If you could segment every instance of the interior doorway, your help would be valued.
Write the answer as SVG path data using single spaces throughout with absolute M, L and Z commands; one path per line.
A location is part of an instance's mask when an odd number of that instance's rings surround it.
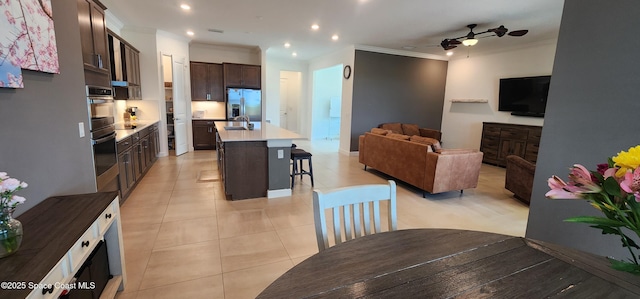
M 298 133 L 300 132 L 300 100 L 302 96 L 302 72 L 286 71 L 280 71 L 280 96 L 279 94 L 280 102 L 280 127 Z
M 187 139 L 187 128 L 186 124 L 187 118 L 187 108 L 185 92 L 185 67 L 184 59 L 176 60 L 171 54 L 162 54 L 162 63 L 163 81 L 165 97 L 165 108 L 167 128 L 167 137 L 168 151 L 169 155 L 180 155 L 188 152 Z
M 334 140 L 339 141 L 340 135 L 342 98 L 342 64 L 331 67 L 317 70 L 313 72 L 312 101 L 312 107 L 311 140 Z

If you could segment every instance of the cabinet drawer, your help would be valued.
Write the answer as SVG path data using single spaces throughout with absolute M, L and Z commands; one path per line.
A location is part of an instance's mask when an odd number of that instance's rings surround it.
M 98 236 L 97 231 L 98 225 L 98 221 L 95 221 L 89 228 L 71 248 L 68 254 L 69 259 L 72 271 L 77 271 L 80 266 L 84 261 L 87 256 L 91 253 L 97 242 Z
M 99 218 L 97 220 L 99 235 L 104 235 L 105 232 L 117 216 L 117 210 L 118 210 L 114 205 L 118 205 L 118 201 L 114 201 L 106 208 L 104 212 L 100 214 Z
M 539 143 L 540 142 L 541 134 L 542 129 L 540 128 L 538 129 L 531 129 L 529 130 L 528 141 L 531 142 Z
M 501 130 L 499 127 L 493 126 L 484 126 L 483 131 L 483 135 L 488 136 L 494 136 L 498 137 L 500 134 Z
M 492 159 L 497 159 L 498 155 L 498 153 L 497 149 L 483 148 L 482 152 L 483 152 L 485 158 Z
M 126 150 L 126 149 L 131 147 L 132 143 L 131 136 L 128 137 L 122 140 L 117 143 L 117 152 L 120 153 L 121 153 Z
M 56 284 L 67 283 L 71 277 L 71 273 L 69 267 L 68 259 L 65 255 L 52 269 L 38 285 L 34 285 L 34 290 L 29 294 L 28 299 L 42 299 L 57 298 L 63 289 L 54 287 Z M 34 284 L 37 282 L 33 282 Z
M 528 130 L 509 128 L 503 128 L 500 133 L 500 137 L 502 138 L 517 139 L 527 139 L 528 131 Z
M 139 142 L 141 136 L 139 135 L 139 131 L 138 133 L 132 134 L 131 137 L 132 144 L 136 144 L 134 143 Z

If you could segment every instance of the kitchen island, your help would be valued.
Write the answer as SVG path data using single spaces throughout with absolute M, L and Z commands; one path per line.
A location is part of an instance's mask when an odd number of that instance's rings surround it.
M 218 166 L 225 194 L 228 199 L 235 200 L 262 197 L 274 198 L 291 195 L 290 180 L 290 157 L 292 141 L 304 138 L 298 134 L 265 122 L 251 122 L 254 129 L 250 130 L 246 122 L 217 121 L 213 123 L 216 129 L 216 148 L 218 156 Z

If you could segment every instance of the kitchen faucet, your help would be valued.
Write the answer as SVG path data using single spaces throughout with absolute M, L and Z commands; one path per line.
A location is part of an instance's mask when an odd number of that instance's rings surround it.
M 248 127 L 250 123 L 250 120 L 248 115 L 247 115 L 241 115 L 233 118 L 234 121 L 239 120 L 245 120 Z

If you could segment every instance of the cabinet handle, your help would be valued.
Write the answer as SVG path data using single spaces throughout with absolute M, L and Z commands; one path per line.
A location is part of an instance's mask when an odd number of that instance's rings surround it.
M 211 100 L 211 96 L 208 92 L 206 95 L 206 98 L 207 100 Z
M 113 214 L 109 213 L 105 215 L 105 218 L 108 219 L 112 218 L 112 215 Z
M 81 247 L 89 247 L 90 243 L 89 241 L 84 241 L 81 243 Z

